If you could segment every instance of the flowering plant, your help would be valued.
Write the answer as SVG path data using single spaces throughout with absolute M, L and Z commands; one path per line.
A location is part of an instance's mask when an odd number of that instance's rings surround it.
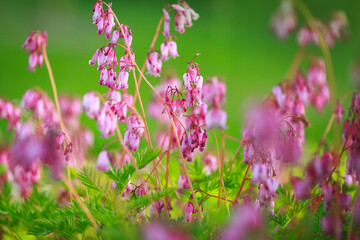
M 163 62 L 180 57 L 176 41 L 181 41 L 171 29 L 173 17 L 175 29 L 181 35 L 199 19 L 199 14 L 184 1 L 168 5 L 164 9 L 143 66 L 139 66 L 132 48 L 133 36 L 130 26 L 122 24 L 109 3 L 100 0 L 94 2 L 92 22 L 97 28 L 97 35 L 105 35 L 107 43 L 97 49 L 89 61 L 100 73 L 99 85 L 103 86 L 104 92 L 90 91 L 81 98 L 58 94 L 47 51 L 48 34 L 39 31 L 31 32 L 23 46 L 29 53 L 29 71 L 42 67 L 44 62 L 49 74 L 53 100 L 42 89 L 32 88 L 24 93 L 20 105 L 0 97 L 0 117 L 8 122 L 8 131 L 14 132 L 12 142 L 0 147 L 0 224 L 0 237 L 22 239 L 26 234 L 38 238 L 63 238 L 68 239 L 97 238 L 194 239 L 300 238 L 324 238 L 331 236 L 337 239 L 358 239 L 360 234 L 360 201 L 359 196 L 360 158 L 360 92 L 354 90 L 339 99 L 336 95 L 335 80 L 329 48 L 346 33 L 348 21 L 344 12 L 335 12 L 327 23 L 314 19 L 308 7 L 299 0 L 281 0 L 279 8 L 271 18 L 270 27 L 278 38 L 285 39 L 297 27 L 297 12 L 303 16 L 307 24 L 299 29 L 297 40 L 300 47 L 284 79 L 261 101 L 253 102 L 247 107 L 241 140 L 226 133 L 227 128 L 226 95 L 226 80 L 218 75 L 204 80 L 197 52 L 192 59 L 185 60 L 182 78 L 164 74 Z M 311 125 L 306 116 L 306 108 L 314 107 L 320 114 L 328 103 L 333 110 L 323 135 L 315 149 L 307 148 L 305 129 Z M 146 107 L 141 97 L 144 83 L 153 91 L 153 97 Z M 93 131 L 80 124 L 81 113 L 96 122 L 97 129 Z M 91 148 L 97 135 L 107 141 L 93 157 Z M 235 152 L 225 148 L 225 140 L 237 142 L 239 146 Z M 317 56 L 307 46 L 313 44 L 318 45 L 323 55 Z M 353 100 L 345 116 L 344 101 L 350 96 Z M 163 40 L 158 51 L 155 44 L 162 34 Z M 299 66 L 304 61 L 310 62 L 306 69 Z M 157 128 L 150 129 L 150 121 L 156 122 Z M 332 129 L 333 140 L 327 136 Z M 132 85 L 135 89 L 134 93 L 128 89 Z M 308 231 L 298 230 L 307 227 Z

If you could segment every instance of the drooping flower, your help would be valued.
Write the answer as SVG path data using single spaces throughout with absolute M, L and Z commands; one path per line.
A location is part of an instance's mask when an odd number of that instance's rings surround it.
M 163 9 L 164 23 L 163 35 L 165 36 L 165 37 L 170 35 L 170 16 L 168 12 L 168 11 L 165 10 L 167 9 Z
M 218 167 L 218 161 L 216 157 L 212 155 L 208 154 L 210 153 L 205 153 L 202 159 L 204 166 L 204 170 L 206 175 L 210 175 L 211 173 L 216 171 Z
M 153 52 L 147 57 L 146 61 L 147 69 L 148 69 L 148 73 L 146 74 L 152 75 L 158 77 L 160 76 L 161 71 L 162 63 L 161 59 L 158 58 L 158 52 Z
M 179 32 L 180 33 L 184 33 L 185 31 L 185 24 L 186 26 L 186 27 L 190 27 L 193 25 L 192 20 L 197 20 L 199 17 L 199 15 L 191 8 L 189 6 L 186 2 L 183 1 L 179 4 L 172 4 L 171 7 L 176 11 L 175 16 L 175 30 Z
M 47 43 L 47 36 L 46 32 L 42 32 L 36 31 L 35 32 L 31 32 L 30 34 L 23 45 L 23 49 L 27 49 L 29 54 L 29 65 L 28 69 L 31 71 L 35 71 L 35 66 L 37 65 L 42 68 L 43 61 L 42 48 L 45 48 Z
M 83 97 L 82 104 L 82 108 L 89 118 L 95 118 L 99 115 L 100 111 L 100 100 L 98 96 L 96 96 L 95 92 L 91 92 L 93 91 L 86 93 Z
M 180 175 L 177 183 L 178 187 L 178 189 L 181 193 L 183 189 L 190 189 L 190 187 L 187 177 L 184 175 Z
M 190 202 L 187 202 L 184 207 L 184 212 L 186 221 L 188 222 L 192 222 L 193 219 L 194 221 L 195 216 L 192 215 L 196 213 L 194 206 L 194 204 Z
M 342 117 L 344 113 L 344 109 L 340 103 L 339 104 L 339 100 L 336 105 L 334 110 L 335 118 L 337 123 L 341 123 Z
M 144 125 L 140 119 L 135 115 L 137 114 L 131 114 L 127 119 L 127 128 L 124 137 L 124 143 L 131 151 L 135 151 L 139 148 L 140 139 L 143 135 L 144 131 Z
M 279 39 L 283 39 L 287 37 L 289 33 L 293 31 L 294 30 L 296 26 L 297 20 L 293 4 L 291 0 L 282 0 L 279 7 L 275 13 L 273 15 L 270 24 L 271 29 L 276 35 Z
M 109 160 L 108 152 L 105 150 L 104 150 L 100 152 L 98 156 L 97 163 L 97 167 L 96 165 L 97 170 L 103 171 L 106 172 L 110 170 L 109 165 L 110 161 Z

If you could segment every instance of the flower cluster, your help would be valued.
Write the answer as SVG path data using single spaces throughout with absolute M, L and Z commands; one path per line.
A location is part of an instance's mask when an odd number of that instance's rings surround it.
M 296 27 L 297 22 L 297 18 L 295 12 L 293 4 L 291 0 L 281 0 L 280 6 L 277 10 L 273 15 L 271 19 L 270 25 L 271 29 L 276 35 L 279 39 L 283 39 L 287 37 Z
M 260 183 L 259 196 L 260 205 L 270 206 L 273 210 L 273 198 L 277 185 L 276 181 L 273 177 L 278 174 L 279 166 L 278 159 L 285 163 L 296 163 L 302 157 L 305 138 L 304 129 L 307 124 L 305 116 L 305 105 L 312 104 L 318 111 L 322 111 L 329 99 L 329 89 L 327 84 L 324 63 L 322 59 L 316 59 L 311 63 L 306 79 L 299 71 L 293 83 L 286 85 L 279 85 L 273 88 L 272 95 L 266 99 L 262 105 L 253 109 L 248 115 L 246 126 L 247 126 L 243 132 L 244 144 L 244 162 L 253 165 L 253 183 Z M 309 192 L 301 192 L 307 189 L 306 184 L 294 178 L 293 183 L 297 197 L 301 199 L 308 196 Z M 262 196 L 268 196 L 263 199 Z M 311 177 L 306 180 L 310 181 Z
M 319 20 L 316 20 L 314 25 L 310 27 L 301 27 L 298 33 L 297 38 L 299 45 L 306 46 L 312 43 L 319 45 L 319 33 L 323 36 L 325 41 L 328 46 L 334 46 L 335 40 L 340 39 L 346 34 L 346 28 L 348 24 L 348 20 L 346 14 L 342 11 L 337 11 L 332 14 L 330 20 L 326 23 L 324 23 Z M 273 15 L 271 19 L 270 24 L 271 29 L 279 39 L 285 39 L 291 32 L 295 30 L 297 22 L 297 17 L 292 0 L 281 0 L 280 6 L 277 10 Z
M 35 31 L 37 32 L 31 32 L 30 34 L 23 45 L 23 49 L 27 49 L 29 53 L 29 65 L 28 69 L 31 71 L 35 71 L 35 66 L 37 65 L 42 68 L 43 61 L 42 48 L 45 48 L 47 43 L 47 36 L 46 32 L 41 32 Z
M 341 11 L 338 11 L 333 14 L 333 16 L 330 20 L 327 25 L 318 20 L 316 22 L 317 27 L 324 37 L 327 45 L 332 46 L 334 45 L 336 39 L 340 39 L 342 35 L 341 33 L 346 29 L 348 21 L 345 13 Z M 301 27 L 298 34 L 298 41 L 299 45 L 304 46 L 308 45 L 312 43 L 319 45 L 319 39 L 317 33 L 313 29 L 306 27 Z
M 98 64 L 98 70 L 101 71 L 99 85 L 106 86 L 111 89 L 128 89 L 128 81 L 129 75 L 128 71 L 131 71 L 132 67 L 132 61 L 135 57 L 133 52 L 131 58 L 126 51 L 125 54 L 118 62 L 115 52 L 115 47 L 119 38 L 123 38 L 126 46 L 130 49 L 132 41 L 132 33 L 129 27 L 125 25 L 117 26 L 114 21 L 114 17 L 110 4 L 104 12 L 102 4 L 104 3 L 96 1 L 93 10 L 94 14 L 93 17 L 93 24 L 98 25 L 98 34 L 101 35 L 105 29 L 107 39 L 111 39 L 110 43 L 106 46 L 100 47 L 95 53 L 89 62 L 90 65 L 94 66 L 97 60 Z M 116 66 L 119 66 L 119 72 L 117 75 Z
M 106 138 L 111 135 L 113 135 L 117 125 L 117 122 L 124 123 L 126 122 L 126 116 L 129 108 L 132 104 L 133 100 L 132 96 L 126 93 L 124 93 L 122 97 L 118 91 L 114 90 L 110 90 L 107 94 L 108 100 L 105 101 L 102 107 L 101 106 L 100 99 L 95 92 L 89 92 L 83 96 L 82 104 L 82 108 L 89 118 L 93 118 L 97 121 L 97 125 L 102 134 L 102 137 Z
M 0 118 L 8 121 L 8 131 L 10 131 L 15 128 L 17 128 L 18 129 L 20 125 L 20 109 L 17 107 L 12 103 L 4 99 L 0 98 Z
M 211 129 L 218 126 L 221 130 L 226 128 L 227 113 L 220 107 L 224 104 L 225 100 L 226 90 L 226 86 L 224 82 L 220 82 L 218 77 L 213 77 L 206 82 L 203 87 L 202 93 L 204 101 L 208 106 L 213 108 L 207 112 L 206 120 L 207 118 L 207 128 Z
M 343 125 L 343 129 L 344 149 L 346 148 L 348 152 L 347 168 L 347 172 L 346 179 L 348 184 L 351 185 L 359 182 L 360 178 L 360 160 L 359 162 L 360 154 L 360 93 L 354 93 L 349 113 L 350 113 L 349 119 L 345 120 Z
M 177 45 L 175 41 L 173 41 L 173 37 L 170 33 L 170 19 L 169 10 L 175 10 L 175 30 L 182 34 L 185 32 L 185 26 L 190 27 L 193 25 L 192 20 L 198 20 L 199 16 L 184 0 L 178 4 L 174 4 L 170 5 L 168 10 L 163 8 L 164 28 L 163 26 L 164 43 L 162 43 L 160 47 L 161 51 L 161 58 L 156 50 L 149 53 L 146 62 L 149 76 L 150 75 L 158 77 L 160 76 L 162 65 L 162 61 L 167 61 L 170 55 L 171 58 L 175 58 L 179 56 L 177 49 Z

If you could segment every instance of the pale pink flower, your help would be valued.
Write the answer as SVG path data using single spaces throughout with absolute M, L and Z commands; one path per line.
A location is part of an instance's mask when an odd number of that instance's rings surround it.
M 170 57 L 174 58 L 174 59 L 179 56 L 178 53 L 177 49 L 177 45 L 175 41 L 169 41 L 167 44 L 169 49 Z
M 96 118 L 97 122 L 97 125 L 102 134 L 103 139 L 104 138 L 106 138 L 110 135 L 113 135 L 117 124 L 117 120 L 116 116 L 112 113 L 108 111 L 106 111 L 103 107 L 103 110 L 102 108 Z
M 269 177 L 273 177 L 271 176 L 269 176 L 267 168 L 268 168 L 266 164 L 258 163 L 254 163 L 252 169 L 252 181 L 255 183 L 260 183 L 267 180 Z
M 244 203 L 234 209 L 234 211 L 229 223 L 228 223 L 226 227 L 221 233 L 220 239 L 224 240 L 237 239 L 253 239 L 251 233 L 259 234 L 261 228 L 263 223 L 262 217 L 257 207 L 252 205 L 248 202 L 244 202 Z M 256 237 L 260 237 L 257 234 Z
M 278 9 L 277 10 L 273 15 L 271 20 L 270 25 L 271 28 L 279 39 L 283 39 L 287 37 L 289 33 L 293 31 L 294 30 L 296 26 L 297 20 L 292 2 L 291 0 L 282 0 Z
M 146 61 L 147 69 L 148 69 L 148 73 L 146 74 L 152 75 L 158 77 L 160 76 L 162 66 L 162 62 L 161 59 L 158 58 L 158 54 L 157 52 L 153 52 L 147 57 Z
M 97 159 L 97 167 L 96 165 L 97 170 L 103 171 L 106 172 L 110 170 L 109 165 L 110 161 L 109 159 L 108 152 L 105 150 L 104 150 L 100 152 Z
M 204 170 L 206 175 L 210 175 L 211 173 L 216 171 L 218 167 L 218 161 L 216 157 L 212 155 L 208 154 L 210 153 L 205 153 L 202 159 L 204 166 Z
M 227 114 L 225 111 L 219 108 L 220 109 L 218 109 L 215 108 L 209 111 L 208 111 L 206 119 L 207 119 L 207 128 L 212 129 L 215 127 L 219 127 L 220 129 L 224 129 L 226 128 Z
M 94 118 L 98 116 L 100 112 L 100 100 L 98 96 L 96 96 L 95 92 L 91 92 L 93 91 L 86 93 L 83 97 L 82 104 L 82 108 L 89 118 Z
M 161 49 L 161 59 L 164 61 L 168 60 L 169 58 L 168 59 L 169 51 L 169 46 L 167 42 L 163 42 L 165 43 L 162 43 L 160 47 Z
M 313 42 L 315 42 L 314 41 L 316 37 L 316 33 L 315 33 L 311 30 L 309 28 L 303 27 L 301 27 L 298 33 L 297 40 L 300 46 L 306 46 Z
M 187 177 L 184 175 L 180 175 L 177 183 L 178 189 L 180 192 L 184 189 L 190 189 L 190 187 Z
M 328 25 L 329 25 L 329 29 L 331 33 L 334 38 L 341 38 L 341 32 L 348 24 L 348 20 L 346 15 L 345 12 L 341 11 L 336 11 L 335 13 L 334 11 L 332 18 L 329 22 Z
M 164 23 L 163 35 L 165 36 L 165 37 L 170 35 L 170 16 L 168 12 L 167 13 L 166 9 L 163 9 Z

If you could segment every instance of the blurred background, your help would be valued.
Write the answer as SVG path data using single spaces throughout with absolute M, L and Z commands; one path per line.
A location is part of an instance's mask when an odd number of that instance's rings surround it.
M 263 97 L 270 92 L 273 86 L 282 81 L 298 49 L 295 32 L 286 41 L 279 41 L 269 30 L 269 19 L 279 4 L 279 0 L 225 1 L 205 0 L 207 1 L 189 1 L 189 5 L 201 15 L 192 28 L 186 28 L 185 34 L 180 35 L 171 28 L 172 32 L 176 34 L 180 58 L 164 62 L 163 71 L 167 69 L 176 72 L 180 77 L 186 70 L 187 62 L 191 60 L 197 52 L 202 54 L 195 59 L 200 65 L 201 74 L 206 78 L 216 75 L 223 76 L 227 84 L 227 96 L 226 109 L 228 113 L 228 128 L 225 132 L 240 139 L 244 113 L 244 103 L 252 96 Z M 25 91 L 35 85 L 43 89 L 52 97 L 51 88 L 46 68 L 37 68 L 35 73 L 27 71 L 28 55 L 21 47 L 30 32 L 36 30 L 45 30 L 48 34 L 48 44 L 47 49 L 59 93 L 73 94 L 81 96 L 92 89 L 105 94 L 107 88 L 99 85 L 99 72 L 87 63 L 97 49 L 109 41 L 102 35 L 96 35 L 97 27 L 92 24 L 93 0 L 63 0 L 59 1 L 37 0 L 15 0 L 2 2 L 0 10 L 0 21 L 2 33 L 0 37 L 1 62 L 0 67 L 0 96 L 19 102 Z M 337 42 L 331 52 L 333 58 L 338 97 L 352 89 L 349 79 L 349 68 L 360 54 L 360 0 L 319 0 L 315 1 L 303 0 L 317 19 L 327 20 L 333 10 L 345 10 L 349 20 L 351 34 L 347 39 Z M 171 0 L 159 1 L 135 0 L 137 1 L 113 1 L 113 9 L 122 23 L 130 26 L 133 34 L 132 48 L 136 54 L 137 63 L 142 66 L 164 6 L 175 2 Z M 331 113 L 331 108 L 329 104 L 323 113 L 319 114 L 311 107 L 307 108 L 308 117 L 312 125 L 307 130 L 308 144 L 314 144 L 320 139 Z M 95 121 L 82 117 L 83 122 L 95 130 L 96 145 L 101 145 L 100 133 L 96 128 Z M 153 93 L 146 84 L 142 84 L 140 89 L 143 100 L 147 104 Z M 0 142 L 6 141 L 8 137 L 5 124 L 1 119 Z M 228 150 L 236 148 L 238 144 L 227 140 Z M 308 49 L 320 56 L 321 52 L 315 45 Z M 161 79 L 149 76 L 148 78 L 154 86 Z M 164 38 L 160 35 L 155 48 L 160 50 L 160 45 Z M 298 13 L 298 27 L 306 23 Z M 131 94 L 135 90 L 130 87 Z M 133 85 L 131 78 L 129 85 Z

